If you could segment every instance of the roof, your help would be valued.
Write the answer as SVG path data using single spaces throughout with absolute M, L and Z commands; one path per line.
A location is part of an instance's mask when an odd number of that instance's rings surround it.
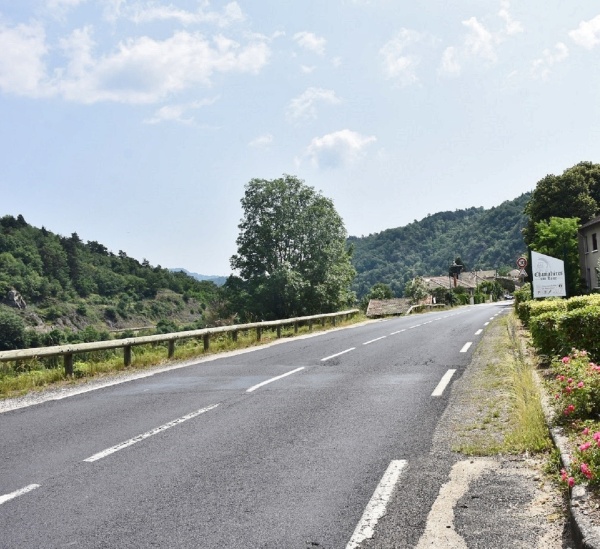
M 600 216 L 599 216 L 592 219 L 584 224 L 581 225 L 581 229 L 598 224 L 600 224 Z
M 405 298 L 395 298 L 391 299 L 383 300 L 370 299 L 368 306 L 366 316 L 373 317 L 405 314 L 410 307 L 410 301 Z

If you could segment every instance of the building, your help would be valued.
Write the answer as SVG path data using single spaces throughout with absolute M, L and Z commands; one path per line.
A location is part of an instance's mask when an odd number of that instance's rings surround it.
M 578 239 L 579 252 L 581 276 L 585 279 L 588 290 L 594 290 L 600 288 L 598 272 L 600 253 L 598 247 L 598 241 L 600 237 L 600 216 L 599 216 L 582 225 L 579 230 Z

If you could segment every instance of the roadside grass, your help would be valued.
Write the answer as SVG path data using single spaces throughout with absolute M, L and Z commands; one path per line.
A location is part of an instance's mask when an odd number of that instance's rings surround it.
M 539 387 L 535 378 L 535 364 L 525 351 L 525 342 L 519 335 L 520 324 L 512 312 L 488 327 L 488 331 L 492 330 L 477 348 L 475 360 L 480 367 L 475 369 L 470 390 L 466 392 L 467 402 L 462 403 L 471 410 L 470 420 L 456 428 L 456 440 L 452 450 L 468 455 L 479 456 L 506 454 L 540 453 L 548 451 L 552 445 L 542 407 Z
M 9 363 L 0 363 L 0 399 L 21 396 L 31 391 L 38 391 L 53 386 L 57 387 L 85 383 L 90 379 L 114 374 L 125 371 L 135 372 L 149 367 L 176 363 L 185 360 L 267 344 L 277 340 L 276 330 L 264 330 L 260 341 L 256 340 L 256 330 L 239 331 L 236 342 L 228 333 L 211 337 L 209 350 L 205 352 L 202 339 L 190 339 L 177 342 L 175 354 L 172 359 L 167 359 L 168 351 L 167 344 L 151 344 L 132 347 L 132 365 L 125 368 L 122 349 L 79 354 L 74 357 L 74 373 L 72 377 L 65 375 L 62 359 L 58 357 L 41 360 L 36 359 Z M 311 332 L 308 325 L 300 326 L 296 335 L 293 326 L 282 327 L 281 338 L 292 338 L 297 335 L 302 335 L 335 329 L 331 324 L 314 323 Z M 360 312 L 351 319 L 339 319 L 335 328 L 357 324 L 368 319 Z

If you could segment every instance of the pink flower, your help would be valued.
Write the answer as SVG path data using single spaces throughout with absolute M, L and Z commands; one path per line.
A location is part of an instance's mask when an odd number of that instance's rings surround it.
M 556 394 L 555 397 L 555 399 L 560 399 L 560 394 Z
M 572 391 L 574 389 L 570 386 L 566 386 L 568 387 L 565 387 L 565 392 L 569 393 L 569 395 Z
M 585 442 L 579 446 L 579 450 L 581 451 L 585 451 L 589 449 L 591 446 L 591 442 Z
M 558 375 L 557 378 L 558 381 L 562 381 L 561 382 L 565 380 L 565 376 L 563 375 Z
M 572 378 L 568 378 L 567 382 L 569 385 L 573 383 L 573 379 Z
M 580 389 L 584 387 L 584 382 L 582 381 L 580 381 L 577 385 L 578 388 Z
M 567 482 L 569 487 L 573 487 L 575 484 L 575 479 L 572 477 L 568 477 L 568 478 Z
M 588 429 L 587 427 L 583 429 L 582 434 L 584 435 L 588 435 L 589 433 L 589 427 Z
M 564 410 L 564 414 L 566 415 L 570 415 L 569 414 L 575 411 L 575 406 L 572 404 L 571 404 L 567 406 L 568 407 Z
M 582 474 L 588 478 L 589 479 L 593 478 L 593 474 L 586 463 L 582 463 L 580 467 Z
M 570 357 L 566 356 L 562 358 L 562 362 L 565 364 L 569 363 L 570 361 Z
M 560 472 L 561 478 L 563 481 L 566 481 L 568 476 L 566 471 L 563 467 Z

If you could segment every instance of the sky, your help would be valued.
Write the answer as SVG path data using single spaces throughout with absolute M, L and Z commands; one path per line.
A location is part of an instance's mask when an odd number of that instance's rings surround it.
M 249 180 L 295 175 L 332 200 L 350 235 L 361 236 L 404 225 L 437 212 L 482 206 L 489 209 L 531 190 L 548 173 L 558 174 L 581 161 L 600 162 L 600 3 L 596 0 L 318 0 L 287 2 L 280 0 L 0 0 L 0 215 L 23 215 L 27 222 L 67 237 L 75 231 L 83 241 L 98 241 L 114 251 L 167 268 L 181 267 L 204 275 L 228 275 L 242 213 L 240 201 Z

